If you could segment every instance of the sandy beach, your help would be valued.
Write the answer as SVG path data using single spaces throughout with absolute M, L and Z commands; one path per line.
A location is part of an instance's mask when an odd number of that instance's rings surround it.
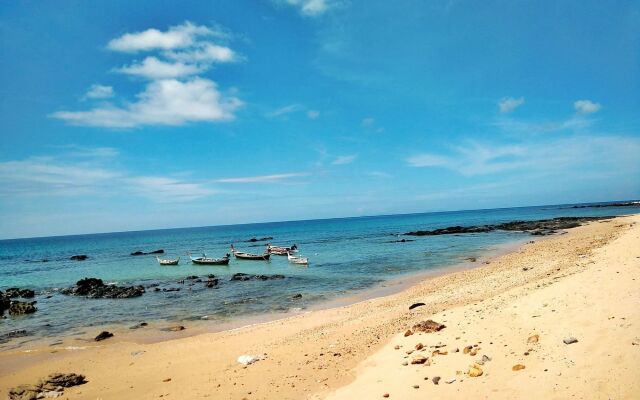
M 104 341 L 97 345 L 53 350 L 46 346 L 0 353 L 0 395 L 6 397 L 9 389 L 20 384 L 31 384 L 54 372 L 85 374 L 88 383 L 66 389 L 63 398 L 75 399 L 174 398 L 252 399 L 455 398 L 522 398 L 631 399 L 640 397 L 640 223 L 640 214 L 592 223 L 523 246 L 475 268 L 423 280 L 401 292 L 346 306 L 316 311 L 283 319 L 216 333 L 208 333 L 153 343 L 142 343 L 131 340 Z M 434 333 L 413 332 L 414 324 L 431 319 L 447 327 Z M 241 355 L 261 356 L 261 360 L 245 367 L 236 360 Z M 409 306 L 418 302 L 426 304 L 409 311 Z M 420 364 L 411 364 L 420 357 L 427 359 Z M 567 345 L 563 340 L 572 338 L 578 341 Z

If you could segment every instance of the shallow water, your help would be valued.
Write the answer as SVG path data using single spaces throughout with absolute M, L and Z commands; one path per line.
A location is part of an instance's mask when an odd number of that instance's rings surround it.
M 215 326 L 235 319 L 305 308 L 359 293 L 383 282 L 408 275 L 456 265 L 468 257 L 478 256 L 505 244 L 529 238 L 527 233 L 500 232 L 422 237 L 396 236 L 401 233 L 419 229 L 433 229 L 456 225 L 492 224 L 516 220 L 532 220 L 564 216 L 588 216 L 619 215 L 637 212 L 637 207 L 582 208 L 575 209 L 564 206 L 534 207 L 285 222 L 42 238 L 0 241 L 0 291 L 13 286 L 35 289 L 38 311 L 34 314 L 0 320 L 0 334 L 24 328 L 33 336 L 60 336 L 91 326 L 134 323 L 153 320 L 180 321 L 208 319 L 206 323 Z M 197 266 L 188 262 L 187 252 L 218 257 L 227 253 L 232 242 L 241 250 L 258 253 L 264 250 L 264 243 L 247 243 L 250 238 L 272 236 L 272 243 L 282 245 L 298 244 L 301 255 L 310 257 L 310 266 L 304 267 L 288 264 L 286 257 L 273 256 L 269 262 L 232 260 L 229 266 Z M 151 288 L 141 297 L 130 299 L 88 299 L 60 294 L 58 289 L 70 286 L 83 277 L 96 277 L 121 285 L 144 285 L 159 284 L 161 288 L 181 288 L 179 292 L 156 292 Z M 154 256 L 129 256 L 134 251 L 150 251 L 164 248 L 166 258 L 182 257 L 180 266 L 159 266 Z M 287 279 L 243 282 L 229 281 L 230 276 L 238 272 L 257 274 L 283 274 Z M 203 277 L 214 273 L 221 281 L 217 289 L 206 289 L 203 283 L 179 284 L 179 280 L 191 275 Z M 69 256 L 86 253 L 90 258 L 85 261 L 70 261 Z M 392 242 L 404 238 L 413 242 L 400 243 Z M 291 299 L 297 292 L 303 295 L 301 299 Z

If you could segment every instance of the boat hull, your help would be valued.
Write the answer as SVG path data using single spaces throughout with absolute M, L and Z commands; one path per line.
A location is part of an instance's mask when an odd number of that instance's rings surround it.
M 191 260 L 193 264 L 200 265 L 228 265 L 230 260 L 229 258 L 223 258 L 225 259 L 211 260 L 205 260 L 193 259 Z

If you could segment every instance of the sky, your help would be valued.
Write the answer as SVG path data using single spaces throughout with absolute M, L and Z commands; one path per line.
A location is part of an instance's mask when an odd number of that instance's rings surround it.
M 304 219 L 635 199 L 640 198 L 640 1 L 454 1 L 263 0 L 211 1 L 59 1 L 7 1 L 0 3 L 0 238 L 10 238 Z

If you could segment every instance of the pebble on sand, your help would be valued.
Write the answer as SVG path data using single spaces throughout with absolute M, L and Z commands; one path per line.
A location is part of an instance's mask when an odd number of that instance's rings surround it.
M 413 334 L 414 333 L 410 330 L 408 330 L 404 333 L 404 337 L 407 337 Z
M 428 358 L 423 356 L 419 356 L 413 359 L 412 358 L 411 364 L 425 364 L 428 360 Z
M 568 345 L 569 344 L 577 343 L 578 341 L 579 340 L 574 337 L 570 337 L 563 339 L 563 342 Z
M 514 371 L 517 371 L 525 369 L 525 366 L 521 364 L 517 364 L 512 367 L 513 372 Z
M 433 383 L 436 385 L 438 385 L 440 380 L 441 380 L 441 377 L 440 376 L 436 376 L 432 378 Z
M 481 369 L 479 365 L 475 364 L 471 366 L 468 372 L 468 375 L 471 377 L 478 377 L 482 375 L 483 374 L 483 370 Z
M 537 334 L 530 336 L 527 341 L 527 343 L 538 343 L 539 339 L 539 335 Z

